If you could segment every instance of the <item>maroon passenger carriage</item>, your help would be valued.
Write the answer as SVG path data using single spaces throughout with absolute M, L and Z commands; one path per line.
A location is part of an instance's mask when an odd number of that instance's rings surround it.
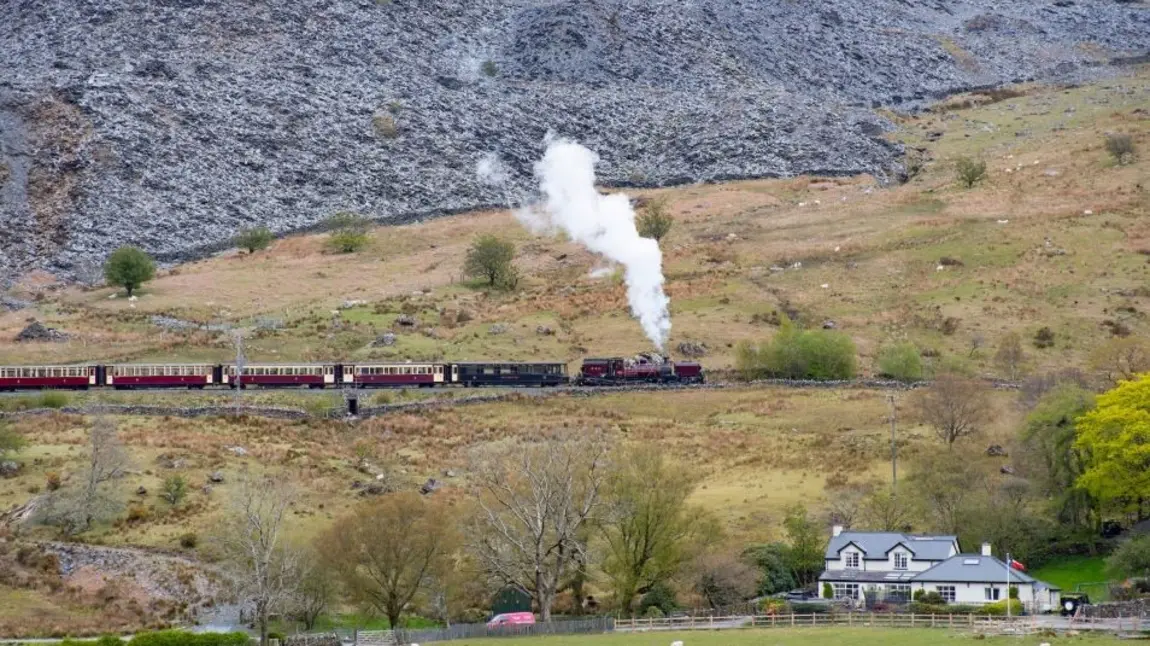
M 243 373 L 237 380 L 237 369 L 235 365 L 222 366 L 225 382 L 234 387 L 238 383 L 242 389 L 249 386 L 270 387 L 298 387 L 305 386 L 312 388 L 334 387 L 339 385 L 336 377 L 344 372 L 341 364 L 254 364 L 244 364 Z M 342 381 L 350 382 L 346 376 Z
M 103 366 L 104 385 L 111 386 L 117 389 L 167 388 L 178 388 L 201 389 L 209 385 L 226 383 L 220 365 L 198 364 L 119 364 Z
M 344 365 L 342 372 L 345 383 L 349 380 L 357 387 L 403 387 L 407 386 L 430 387 L 440 386 L 449 381 L 447 365 L 442 363 L 405 363 L 381 363 Z
M 90 365 L 55 365 L 53 366 L 0 366 L 0 391 L 56 389 L 86 389 L 100 385 L 99 379 L 102 366 Z

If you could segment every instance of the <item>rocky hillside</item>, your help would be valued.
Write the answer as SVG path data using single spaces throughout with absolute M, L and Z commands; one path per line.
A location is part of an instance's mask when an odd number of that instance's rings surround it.
M 84 272 L 117 244 L 136 243 L 170 260 L 221 247 L 237 228 L 260 223 L 281 232 L 307 228 L 343 208 L 394 221 L 502 202 L 475 178 L 474 163 L 486 152 L 497 151 L 510 163 L 523 189 L 546 131 L 576 137 L 603 154 L 602 175 L 613 184 L 653 184 L 801 173 L 897 173 L 900 150 L 882 139 L 886 124 L 872 110 L 880 106 L 909 107 L 959 89 L 1029 80 L 1078 80 L 1141 59 L 1150 48 L 1150 5 L 1131 0 L 867 0 L 470 0 L 268 0 L 9 0 L 0 27 L 0 140 L 0 272 L 10 274 L 36 266 L 61 273 Z

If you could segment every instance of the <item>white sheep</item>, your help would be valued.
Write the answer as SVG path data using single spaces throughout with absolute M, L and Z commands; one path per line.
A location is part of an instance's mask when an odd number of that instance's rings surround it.
M 681 641 L 675 641 L 671 643 L 671 646 L 684 646 L 683 642 Z M 1045 645 L 1048 646 L 1050 645 Z

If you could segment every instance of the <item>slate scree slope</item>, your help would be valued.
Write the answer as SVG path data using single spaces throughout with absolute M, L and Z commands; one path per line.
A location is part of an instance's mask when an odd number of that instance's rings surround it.
M 393 222 L 504 202 L 473 170 L 483 154 L 496 151 L 514 172 L 513 185 L 526 192 L 547 131 L 578 140 L 601 154 L 600 177 L 605 183 L 650 185 L 801 173 L 897 173 L 901 150 L 881 138 L 887 124 L 873 112 L 879 106 L 911 108 L 953 91 L 1032 79 L 1071 80 L 1116 72 L 1121 60 L 1143 60 L 1150 49 L 1150 6 L 1139 0 L 376 0 L 4 0 L 0 31 L 0 276 L 40 267 L 68 276 L 122 243 L 138 244 L 166 261 L 189 258 L 223 246 L 239 227 L 263 224 L 278 232 L 306 229 L 342 209 Z

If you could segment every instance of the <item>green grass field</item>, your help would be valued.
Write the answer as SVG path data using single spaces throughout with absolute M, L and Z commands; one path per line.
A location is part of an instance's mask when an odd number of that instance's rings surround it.
M 1042 643 L 1059 644 L 1094 644 L 1117 643 L 1117 639 L 1111 636 L 1048 637 L 1038 636 L 977 639 L 975 635 L 954 633 L 942 630 L 918 629 L 810 628 L 806 629 L 745 630 L 677 632 L 657 632 L 601 635 L 557 636 L 525 638 L 461 640 L 452 643 L 461 646 L 604 646 L 666 646 L 676 641 L 682 641 L 685 646 L 879 646 L 924 645 L 946 643 L 1014 644 L 1020 646 L 1032 646 Z
M 1060 587 L 1066 592 L 1074 592 L 1078 584 L 1103 582 L 1108 580 L 1105 570 L 1106 566 L 1104 558 L 1100 556 L 1075 556 L 1056 560 L 1030 573 L 1037 578 Z

